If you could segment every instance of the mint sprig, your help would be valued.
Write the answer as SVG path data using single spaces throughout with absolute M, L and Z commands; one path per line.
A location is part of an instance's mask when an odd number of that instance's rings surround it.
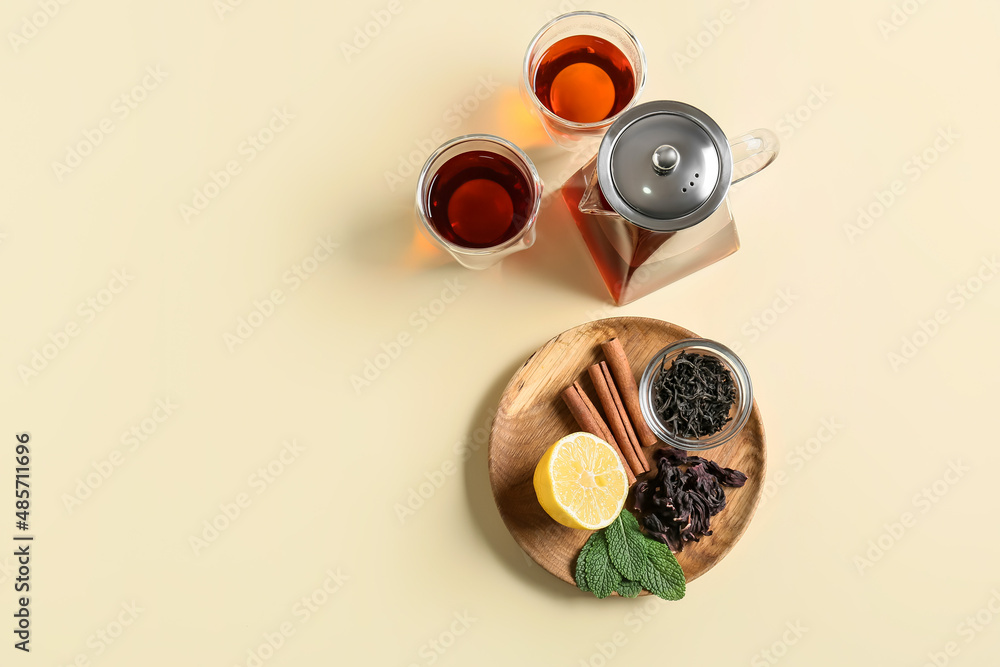
M 630 511 L 623 510 L 612 524 L 603 531 L 608 544 L 610 557 L 614 566 L 624 578 L 633 581 L 640 581 L 647 566 L 647 560 L 644 548 L 644 543 L 647 539 L 640 531 L 638 523 Z
M 587 584 L 590 588 L 592 593 L 599 598 L 605 598 L 611 595 L 622 580 L 622 576 L 612 564 L 606 540 L 603 533 L 598 533 L 588 540 L 593 542 L 585 562 Z
M 673 554 L 667 546 L 655 540 L 647 539 L 645 543 L 645 549 L 647 560 L 647 566 L 641 579 L 643 586 L 655 595 L 666 600 L 678 600 L 684 597 L 686 588 L 686 582 L 682 569 Z
M 612 524 L 592 535 L 581 550 L 576 564 L 576 583 L 581 590 L 592 592 L 599 598 L 605 598 L 615 592 L 624 597 L 637 597 L 643 588 L 666 600 L 678 600 L 684 597 L 686 588 L 683 571 L 670 549 L 659 542 L 645 536 L 641 531 L 637 521 L 630 511 L 624 509 Z
M 623 580 L 616 589 L 616 591 L 620 596 L 628 598 L 636 598 L 642 590 L 642 585 L 636 581 L 631 581 Z
M 580 590 L 589 593 L 591 589 L 586 579 L 586 565 L 587 557 L 593 544 L 592 540 L 588 540 L 584 545 L 578 555 L 575 576 L 577 585 Z

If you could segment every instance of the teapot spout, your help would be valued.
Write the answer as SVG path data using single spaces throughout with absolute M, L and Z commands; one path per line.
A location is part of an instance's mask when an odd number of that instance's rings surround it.
M 599 184 L 596 166 L 596 157 L 587 163 L 581 170 L 586 186 L 581 200 L 578 206 L 580 212 L 591 215 L 606 216 L 618 216 L 619 214 L 613 210 L 604 197 Z

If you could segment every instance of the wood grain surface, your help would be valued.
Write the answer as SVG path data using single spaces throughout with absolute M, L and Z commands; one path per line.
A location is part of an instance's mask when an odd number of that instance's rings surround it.
M 562 580 L 574 585 L 573 566 L 578 552 L 591 533 L 562 526 L 550 518 L 537 502 L 532 484 L 533 469 L 545 450 L 561 437 L 580 430 L 559 394 L 577 379 L 593 398 L 594 393 L 585 369 L 603 359 L 600 343 L 616 336 L 620 338 L 636 378 L 659 350 L 675 341 L 698 336 L 685 329 L 656 319 L 621 317 L 590 322 L 560 334 L 538 349 L 513 376 L 500 400 L 489 443 L 489 476 L 497 507 L 512 537 L 535 562 Z M 677 557 L 689 582 L 707 572 L 730 551 L 749 525 L 761 497 L 766 467 L 766 442 L 760 412 L 755 401 L 749 421 L 735 440 L 699 455 L 743 472 L 749 477 L 744 488 L 726 489 L 727 507 L 711 520 L 713 535 L 687 545 Z M 646 448 L 648 458 L 654 448 Z

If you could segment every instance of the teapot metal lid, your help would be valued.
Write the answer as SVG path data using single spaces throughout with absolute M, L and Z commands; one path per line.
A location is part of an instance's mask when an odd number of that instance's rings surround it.
M 715 212 L 726 198 L 732 178 L 733 160 L 728 140 L 718 124 L 703 112 L 690 105 L 673 101 L 656 101 L 639 105 L 627 111 L 609 128 L 600 145 L 597 161 L 598 180 L 605 199 L 619 215 L 642 228 L 659 232 L 679 231 L 697 224 Z

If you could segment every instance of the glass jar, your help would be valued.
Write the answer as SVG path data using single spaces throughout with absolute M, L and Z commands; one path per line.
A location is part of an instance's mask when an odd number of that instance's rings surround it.
M 738 435 L 746 424 L 753 408 L 753 389 L 748 370 L 740 358 L 729 348 L 712 340 L 692 338 L 678 341 L 662 349 L 650 362 L 643 373 L 639 385 L 640 408 L 644 419 L 652 431 L 660 440 L 673 447 L 689 451 L 703 451 L 717 447 L 730 441 Z M 708 356 L 717 359 L 732 377 L 736 395 L 736 399 L 730 409 L 728 420 L 722 429 L 715 433 L 699 438 L 684 437 L 672 431 L 670 426 L 663 421 L 655 410 L 654 386 L 661 372 L 669 369 L 678 358 L 686 353 Z

